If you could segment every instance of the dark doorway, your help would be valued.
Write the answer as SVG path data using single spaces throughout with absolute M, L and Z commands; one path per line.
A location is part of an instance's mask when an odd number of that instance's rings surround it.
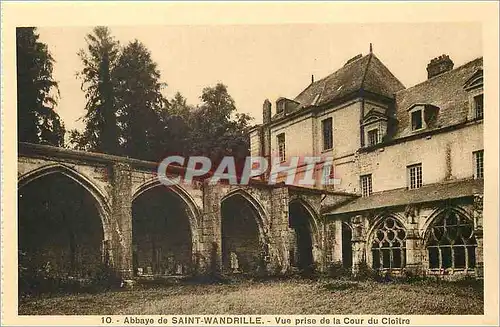
M 352 230 L 350 226 L 346 223 L 342 221 L 342 262 L 343 268 L 348 269 L 352 269 Z
M 192 264 L 192 237 L 187 204 L 177 195 L 165 186 L 157 186 L 142 193 L 134 200 L 132 206 L 133 222 L 133 258 L 134 272 L 136 276 L 156 276 L 183 275 L 190 274 L 194 268 Z
M 229 273 L 253 273 L 263 268 L 263 255 L 259 237 L 259 230 L 257 222 L 258 217 L 258 213 L 248 200 L 241 195 L 235 194 L 224 200 L 221 204 L 222 228 L 222 259 L 224 272 Z
M 299 202 L 292 202 L 289 206 L 289 221 L 290 227 L 294 229 L 295 233 L 295 254 L 293 259 L 292 257 L 291 265 L 295 265 L 300 271 L 309 272 L 313 270 L 312 238 L 312 232 L 310 223 L 313 219 L 305 207 Z
M 70 278 L 77 279 L 92 279 L 102 267 L 103 257 L 102 247 L 104 238 L 102 223 L 96 200 L 86 189 L 74 180 L 61 173 L 52 173 L 36 179 L 21 187 L 18 192 L 18 232 L 19 286 L 22 291 L 29 291 L 30 286 L 28 280 L 34 281 L 38 279 L 47 280 L 58 280 Z

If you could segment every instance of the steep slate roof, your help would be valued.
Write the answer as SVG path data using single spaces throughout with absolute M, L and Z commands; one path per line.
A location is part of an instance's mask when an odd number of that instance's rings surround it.
M 483 180 L 463 180 L 455 182 L 448 182 L 425 185 L 418 189 L 410 190 L 405 188 L 373 193 L 368 197 L 359 197 L 343 205 L 332 208 L 326 208 L 323 210 L 325 214 L 330 215 L 359 212 L 367 210 L 395 206 L 402 206 L 410 204 L 430 202 L 446 199 L 455 199 L 483 193 Z
M 477 71 L 482 69 L 483 65 L 483 59 L 481 57 L 467 63 L 452 70 L 431 78 L 421 83 L 409 88 L 396 93 L 396 109 L 397 129 L 394 138 L 398 138 L 414 134 L 411 130 L 411 124 L 408 109 L 413 105 L 418 103 L 435 105 L 440 108 L 433 128 L 436 129 L 458 124 L 466 121 L 469 108 L 469 103 L 468 94 L 464 87 L 467 82 Z M 421 132 L 430 131 L 428 128 Z
M 306 107 L 314 105 L 321 105 L 342 98 L 362 89 L 374 93 L 385 96 L 389 98 L 394 98 L 394 94 L 405 87 L 373 53 L 364 56 L 347 63 L 341 68 L 330 75 L 309 85 L 306 89 L 299 94 L 294 100 L 300 103 L 299 107 Z

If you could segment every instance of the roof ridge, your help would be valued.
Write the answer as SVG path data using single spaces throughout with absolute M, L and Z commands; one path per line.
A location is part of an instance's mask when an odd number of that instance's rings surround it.
M 345 64 L 339 68 L 333 71 L 327 75 L 310 84 L 295 97 L 296 98 L 300 96 L 302 94 L 313 85 L 318 84 L 319 84 L 324 81 L 325 81 L 331 76 L 335 74 L 349 66 L 363 59 L 368 56 L 370 55 L 368 54 L 367 54 L 351 62 Z
M 319 103 L 321 99 L 321 98 L 323 95 L 324 91 L 326 88 L 327 82 L 325 78 L 324 82 L 323 87 L 320 92 L 318 97 L 314 104 Z
M 368 55 L 369 56 L 367 64 L 363 75 L 360 87 L 362 89 L 364 89 L 364 85 L 365 81 L 369 66 L 370 66 L 371 61 L 373 54 L 371 51 Z

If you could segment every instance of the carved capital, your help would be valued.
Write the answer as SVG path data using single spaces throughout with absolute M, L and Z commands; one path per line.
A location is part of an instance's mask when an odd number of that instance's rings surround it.
M 405 216 L 408 223 L 412 224 L 416 224 L 420 213 L 420 208 L 417 206 L 413 204 L 408 204 L 405 209 Z
M 475 194 L 473 197 L 473 210 L 476 211 L 480 211 L 482 214 L 483 208 L 483 195 L 481 194 Z
M 356 215 L 351 218 L 351 225 L 353 230 L 352 235 L 352 240 L 354 241 L 358 241 L 362 239 L 363 239 L 364 234 L 363 217 L 360 215 Z

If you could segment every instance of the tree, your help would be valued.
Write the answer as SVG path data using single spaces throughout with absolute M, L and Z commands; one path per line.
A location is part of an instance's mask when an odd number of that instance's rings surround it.
M 57 97 L 59 94 L 58 84 L 52 77 L 54 60 L 50 53 L 46 44 L 38 41 L 39 37 L 35 27 L 22 27 L 16 29 L 16 33 L 17 93 L 18 119 L 18 140 L 24 142 L 63 146 L 65 130 L 64 125 L 59 116 L 53 109 L 57 104 Z
M 249 138 L 247 132 L 248 125 L 252 118 L 245 114 L 237 114 L 235 103 L 224 84 L 218 82 L 217 86 L 204 88 L 201 97 L 202 103 L 198 109 L 194 111 L 192 120 L 193 130 L 191 139 L 193 144 L 192 153 L 196 155 L 200 155 L 209 156 L 213 162 L 217 163 L 221 160 L 223 156 L 232 155 L 237 162 L 243 159 L 249 152 Z
M 190 106 L 180 92 L 177 92 L 169 102 L 169 106 L 163 113 L 162 118 L 162 122 L 164 126 L 164 135 L 161 142 L 162 150 L 162 155 L 178 155 L 189 156 L 192 143 L 192 128 L 191 124 L 193 116 L 194 107 Z
M 131 157 L 151 160 L 155 160 L 159 151 L 164 129 L 160 116 L 167 103 L 161 92 L 165 84 L 160 82 L 160 72 L 157 68 L 157 64 L 152 59 L 149 51 L 140 41 L 136 40 L 127 45 L 122 52 L 115 69 L 115 76 L 117 83 L 116 93 L 117 99 L 116 103 L 118 112 L 121 137 L 124 154 Z
M 93 34 L 88 34 L 86 38 L 87 46 L 86 51 L 82 49 L 78 53 L 83 65 L 83 69 L 77 75 L 82 81 L 81 89 L 85 92 L 86 102 L 86 112 L 84 119 L 86 126 L 83 133 L 73 130 L 70 137 L 72 142 L 80 149 L 91 150 L 114 154 L 119 154 L 119 129 L 117 124 L 116 103 L 116 79 L 114 75 L 114 71 L 119 57 L 119 43 L 113 39 L 108 28 L 100 26 L 93 29 Z

